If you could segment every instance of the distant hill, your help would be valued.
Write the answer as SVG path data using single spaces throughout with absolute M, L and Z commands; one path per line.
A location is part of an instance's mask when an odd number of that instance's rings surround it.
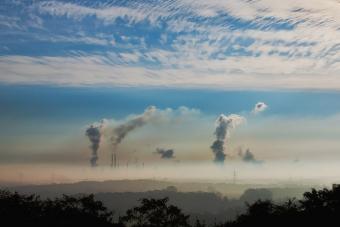
M 105 193 L 99 193 L 95 194 L 95 198 L 103 202 L 105 206 L 114 211 L 116 218 L 126 212 L 126 210 L 139 204 L 139 200 L 143 198 L 153 198 L 158 199 L 168 197 L 170 203 L 181 208 L 183 212 L 190 215 L 193 221 L 197 218 L 203 220 L 207 223 L 213 223 L 215 220 L 219 222 L 234 219 L 236 215 L 244 211 L 245 207 L 244 201 L 236 199 L 229 199 L 219 194 L 208 192 L 177 192 L 179 191 L 164 189 L 166 190 L 157 190 L 145 192 L 127 192 Z
M 191 182 L 183 182 L 165 181 L 157 180 L 144 179 L 140 180 L 121 180 L 99 181 L 84 181 L 73 183 L 52 184 L 42 185 L 32 185 L 9 187 L 8 190 L 17 191 L 21 193 L 36 193 L 44 197 L 52 197 L 59 196 L 63 194 L 94 193 L 117 192 L 143 192 L 157 190 L 162 190 L 168 187 L 172 186 L 176 187 L 178 191 L 185 192 L 209 192 L 218 193 L 229 198 L 238 198 L 242 195 L 244 191 L 250 188 L 263 188 L 263 185 L 245 184 L 217 183 Z M 304 191 L 308 190 L 310 187 L 294 186 L 286 187 L 270 186 L 269 184 L 268 189 L 272 191 L 274 199 L 283 199 L 287 197 L 300 197 Z

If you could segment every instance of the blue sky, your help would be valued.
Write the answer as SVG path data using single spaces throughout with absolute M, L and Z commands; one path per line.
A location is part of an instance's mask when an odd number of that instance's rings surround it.
M 238 0 L 218 1 L 197 1 L 187 0 L 163 1 L 25 1 L 4 0 L 0 5 L 1 18 L 0 29 L 0 65 L 1 71 L 0 82 L 12 84 L 38 84 L 80 86 L 141 86 L 225 89 L 319 89 L 339 90 L 339 37 L 339 14 L 340 6 L 337 0 L 289 1 L 282 3 L 271 0 L 249 1 Z
M 257 158 L 265 162 L 273 160 L 331 160 L 340 156 L 339 129 L 334 127 L 340 120 L 340 4 L 338 0 L 308 0 L 294 1 L 256 0 L 229 0 L 117 1 L 113 0 L 83 1 L 76 0 L 44 1 L 28 1 L 2 0 L 0 5 L 0 123 L 5 130 L 0 130 L 0 163 L 38 163 L 51 162 L 88 164 L 89 142 L 83 133 L 88 125 L 106 118 L 114 125 L 131 119 L 132 114 L 141 114 L 149 105 L 155 105 L 159 114 L 168 120 L 148 125 L 128 136 L 128 142 L 120 145 L 125 159 L 131 158 L 137 148 L 141 150 L 139 159 L 154 160 L 153 151 L 159 146 L 168 149 L 174 149 L 178 158 L 187 161 L 213 161 L 210 146 L 214 140 L 215 120 L 220 114 L 239 114 L 247 117 L 247 123 L 233 132 L 228 145 L 228 155 L 235 158 L 239 149 L 250 148 Z M 269 107 L 256 117 L 250 113 L 256 102 L 265 102 Z M 100 163 L 107 164 L 106 155 L 111 151 L 107 141 L 103 144 Z
M 116 118 L 124 118 L 127 114 L 142 112 L 146 106 L 154 105 L 162 109 L 168 108 L 176 108 L 180 106 L 185 106 L 201 110 L 204 113 L 210 115 L 217 115 L 221 113 L 229 114 L 234 112 L 239 113 L 252 109 L 254 104 L 259 101 L 264 102 L 271 107 L 268 112 L 262 114 L 297 117 L 324 116 L 330 116 L 340 112 L 340 103 L 336 102 L 340 98 L 340 93 L 336 92 L 319 92 L 297 91 L 292 92 L 282 91 L 228 91 L 201 89 L 164 89 L 132 88 L 90 88 L 86 87 L 80 88 L 33 85 L 2 85 L 0 92 L 0 105 L 6 107 L 1 112 L 1 118 L 14 119 L 39 119 L 52 117 L 56 119 L 73 121 L 77 119 L 82 120 L 106 118 L 112 116 Z

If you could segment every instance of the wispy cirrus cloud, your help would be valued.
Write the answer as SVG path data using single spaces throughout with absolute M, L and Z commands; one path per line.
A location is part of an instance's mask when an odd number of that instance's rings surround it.
M 72 19 L 81 20 L 86 17 L 93 16 L 101 20 L 106 23 L 114 23 L 117 18 L 123 18 L 125 17 L 129 19 L 130 23 L 134 23 L 139 22 L 146 19 L 154 22 L 163 15 L 159 10 L 161 8 L 157 8 L 158 11 L 154 12 L 148 7 L 132 7 L 112 6 L 108 4 L 90 6 L 86 6 L 80 5 L 73 3 L 64 3 L 56 1 L 45 1 L 38 4 L 37 7 L 39 12 L 49 14 L 55 16 L 65 16 Z
M 27 34 L 20 32 L 21 42 L 3 43 L 8 48 L 3 48 L 0 60 L 1 73 L 0 80 L 5 83 L 42 83 L 80 85 L 147 86 L 204 87 L 270 89 L 274 88 L 315 89 L 339 89 L 340 57 L 340 3 L 335 0 L 286 1 L 282 4 L 272 0 L 245 1 L 241 0 L 218 1 L 185 0 L 172 1 L 100 1 L 91 3 L 79 1 L 42 1 L 26 6 L 24 11 L 32 18 L 39 18 L 40 27 L 35 27 L 34 36 L 27 25 Z M 21 28 L 20 21 L 8 21 L 4 20 L 0 39 L 4 40 Z M 46 48 L 31 49 L 26 45 L 37 45 L 36 42 L 43 42 Z M 8 12 L 6 18 L 19 18 L 18 12 Z
M 255 58 L 251 59 L 245 58 L 244 62 L 237 58 L 228 60 L 230 66 L 229 71 L 219 71 L 216 69 L 227 70 L 221 64 L 221 62 L 200 62 L 195 69 L 183 67 L 181 68 L 171 67 L 159 69 L 149 68 L 137 65 L 133 66 L 129 65 L 129 59 L 123 56 L 115 55 L 104 57 L 100 55 L 92 56 L 48 57 L 24 57 L 22 56 L 0 57 L 0 69 L 1 67 L 0 81 L 3 83 L 16 84 L 49 84 L 63 86 L 91 86 L 95 85 L 104 86 L 153 86 L 176 87 L 196 87 L 222 89 L 295 89 L 338 89 L 339 76 L 336 74 L 327 74 L 327 78 L 320 80 L 319 70 L 312 74 L 301 72 L 298 74 L 292 73 L 286 69 L 292 63 L 286 62 L 284 66 L 282 60 L 273 58 L 261 59 Z M 236 70 L 247 62 L 248 68 L 253 68 L 262 73 L 255 74 L 250 71 L 242 72 Z M 302 64 L 306 68 L 313 63 L 301 61 L 302 62 L 295 62 L 297 73 Z M 273 74 L 269 69 L 264 66 L 260 69 L 260 65 L 268 61 L 270 65 L 278 70 Z

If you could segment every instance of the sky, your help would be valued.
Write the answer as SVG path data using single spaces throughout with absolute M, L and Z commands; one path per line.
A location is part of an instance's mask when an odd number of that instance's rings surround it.
M 89 167 L 93 171 L 90 165 L 92 144 L 85 132 L 92 125 L 97 127 L 105 119 L 100 132 L 97 167 L 109 166 L 112 150 L 116 150 L 121 165 L 173 166 L 185 163 L 189 165 L 220 165 L 211 147 L 214 141 L 223 141 L 224 166 L 240 163 L 257 167 L 276 166 L 276 170 L 281 171 L 291 164 L 311 167 L 313 162 L 318 164 L 313 171 L 318 172 L 330 162 L 340 161 L 340 130 L 336 127 L 340 121 L 340 2 L 336 0 L 303 0 L 297 1 L 249 0 L 182 0 L 160 1 L 149 0 L 109 1 L 104 0 L 90 1 L 65 0 L 55 1 L 3 0 L 0 4 L 0 124 L 0 156 L 1 180 L 9 181 L 21 175 L 16 170 L 18 166 L 37 175 L 33 168 L 38 165 L 67 166 Z M 117 128 L 123 125 L 131 125 L 137 118 L 142 120 L 139 125 L 127 132 L 117 146 L 113 149 L 113 138 L 118 135 Z M 243 119 L 239 126 L 232 121 L 219 128 L 218 118 L 222 113 L 228 119 L 236 115 Z M 254 109 L 257 103 L 264 103 L 266 108 L 257 113 Z M 151 115 L 144 118 L 143 112 L 152 105 L 154 109 Z M 226 135 L 219 139 L 217 131 L 223 127 Z M 171 151 L 165 159 L 158 150 Z M 115 177 L 126 176 L 120 171 Z M 300 174 L 307 177 L 305 168 Z M 265 172 L 262 168 L 258 177 Z

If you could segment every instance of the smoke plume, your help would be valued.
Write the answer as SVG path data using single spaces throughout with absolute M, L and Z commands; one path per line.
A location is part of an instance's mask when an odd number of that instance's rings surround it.
M 167 149 L 157 148 L 155 153 L 158 154 L 160 154 L 162 159 L 173 159 L 174 157 L 174 150 L 172 149 Z
M 102 128 L 99 123 L 93 124 L 86 130 L 86 134 L 92 144 L 91 146 L 92 152 L 91 163 L 94 167 L 98 158 L 97 151 L 102 137 L 108 138 L 112 146 L 111 165 L 118 163 L 117 156 L 116 157 L 117 146 L 123 142 L 126 136 L 133 131 L 151 122 L 158 125 L 169 124 L 178 124 L 184 121 L 190 120 L 198 115 L 199 111 L 195 109 L 190 109 L 186 107 L 179 107 L 178 109 L 174 109 L 168 108 L 163 110 L 157 109 L 153 106 L 148 107 L 142 114 L 138 115 L 129 116 L 126 120 L 122 121 L 116 121 L 113 119 L 109 120 L 105 120 L 105 126 L 106 127 Z M 170 158 L 174 155 L 166 151 L 164 157 Z
M 145 109 L 144 113 L 133 118 L 118 126 L 113 129 L 113 134 L 111 138 L 111 140 L 113 148 L 113 153 L 115 152 L 117 147 L 130 132 L 134 130 L 143 126 L 151 120 L 153 116 L 156 111 L 156 107 L 152 106 L 151 106 L 146 109 Z
M 253 163 L 259 164 L 263 162 L 263 161 L 258 160 L 256 159 L 254 154 L 249 150 L 251 149 L 246 149 L 246 150 L 244 154 L 242 150 L 239 151 L 239 155 L 242 159 L 244 162 Z
M 266 110 L 268 107 L 264 102 L 257 102 L 259 103 L 255 104 L 254 109 L 253 107 L 252 113 L 255 114 L 255 115 L 260 113 Z
M 235 128 L 239 125 L 245 122 L 245 118 L 239 115 L 233 114 L 226 116 L 223 114 L 221 114 L 216 121 L 216 128 L 215 133 L 216 139 L 211 146 L 212 152 L 214 153 L 215 157 L 214 161 L 218 163 L 224 163 L 225 157 L 226 156 L 225 151 L 225 147 L 227 143 L 227 139 L 229 138 L 231 130 Z
M 90 161 L 91 166 L 97 166 L 98 154 L 98 150 L 99 148 L 102 135 L 102 129 L 104 126 L 105 122 L 104 120 L 97 124 L 97 123 L 90 125 L 90 127 L 86 129 L 86 135 L 89 139 L 91 143 L 90 149 L 91 147 L 92 152 L 91 156 Z

